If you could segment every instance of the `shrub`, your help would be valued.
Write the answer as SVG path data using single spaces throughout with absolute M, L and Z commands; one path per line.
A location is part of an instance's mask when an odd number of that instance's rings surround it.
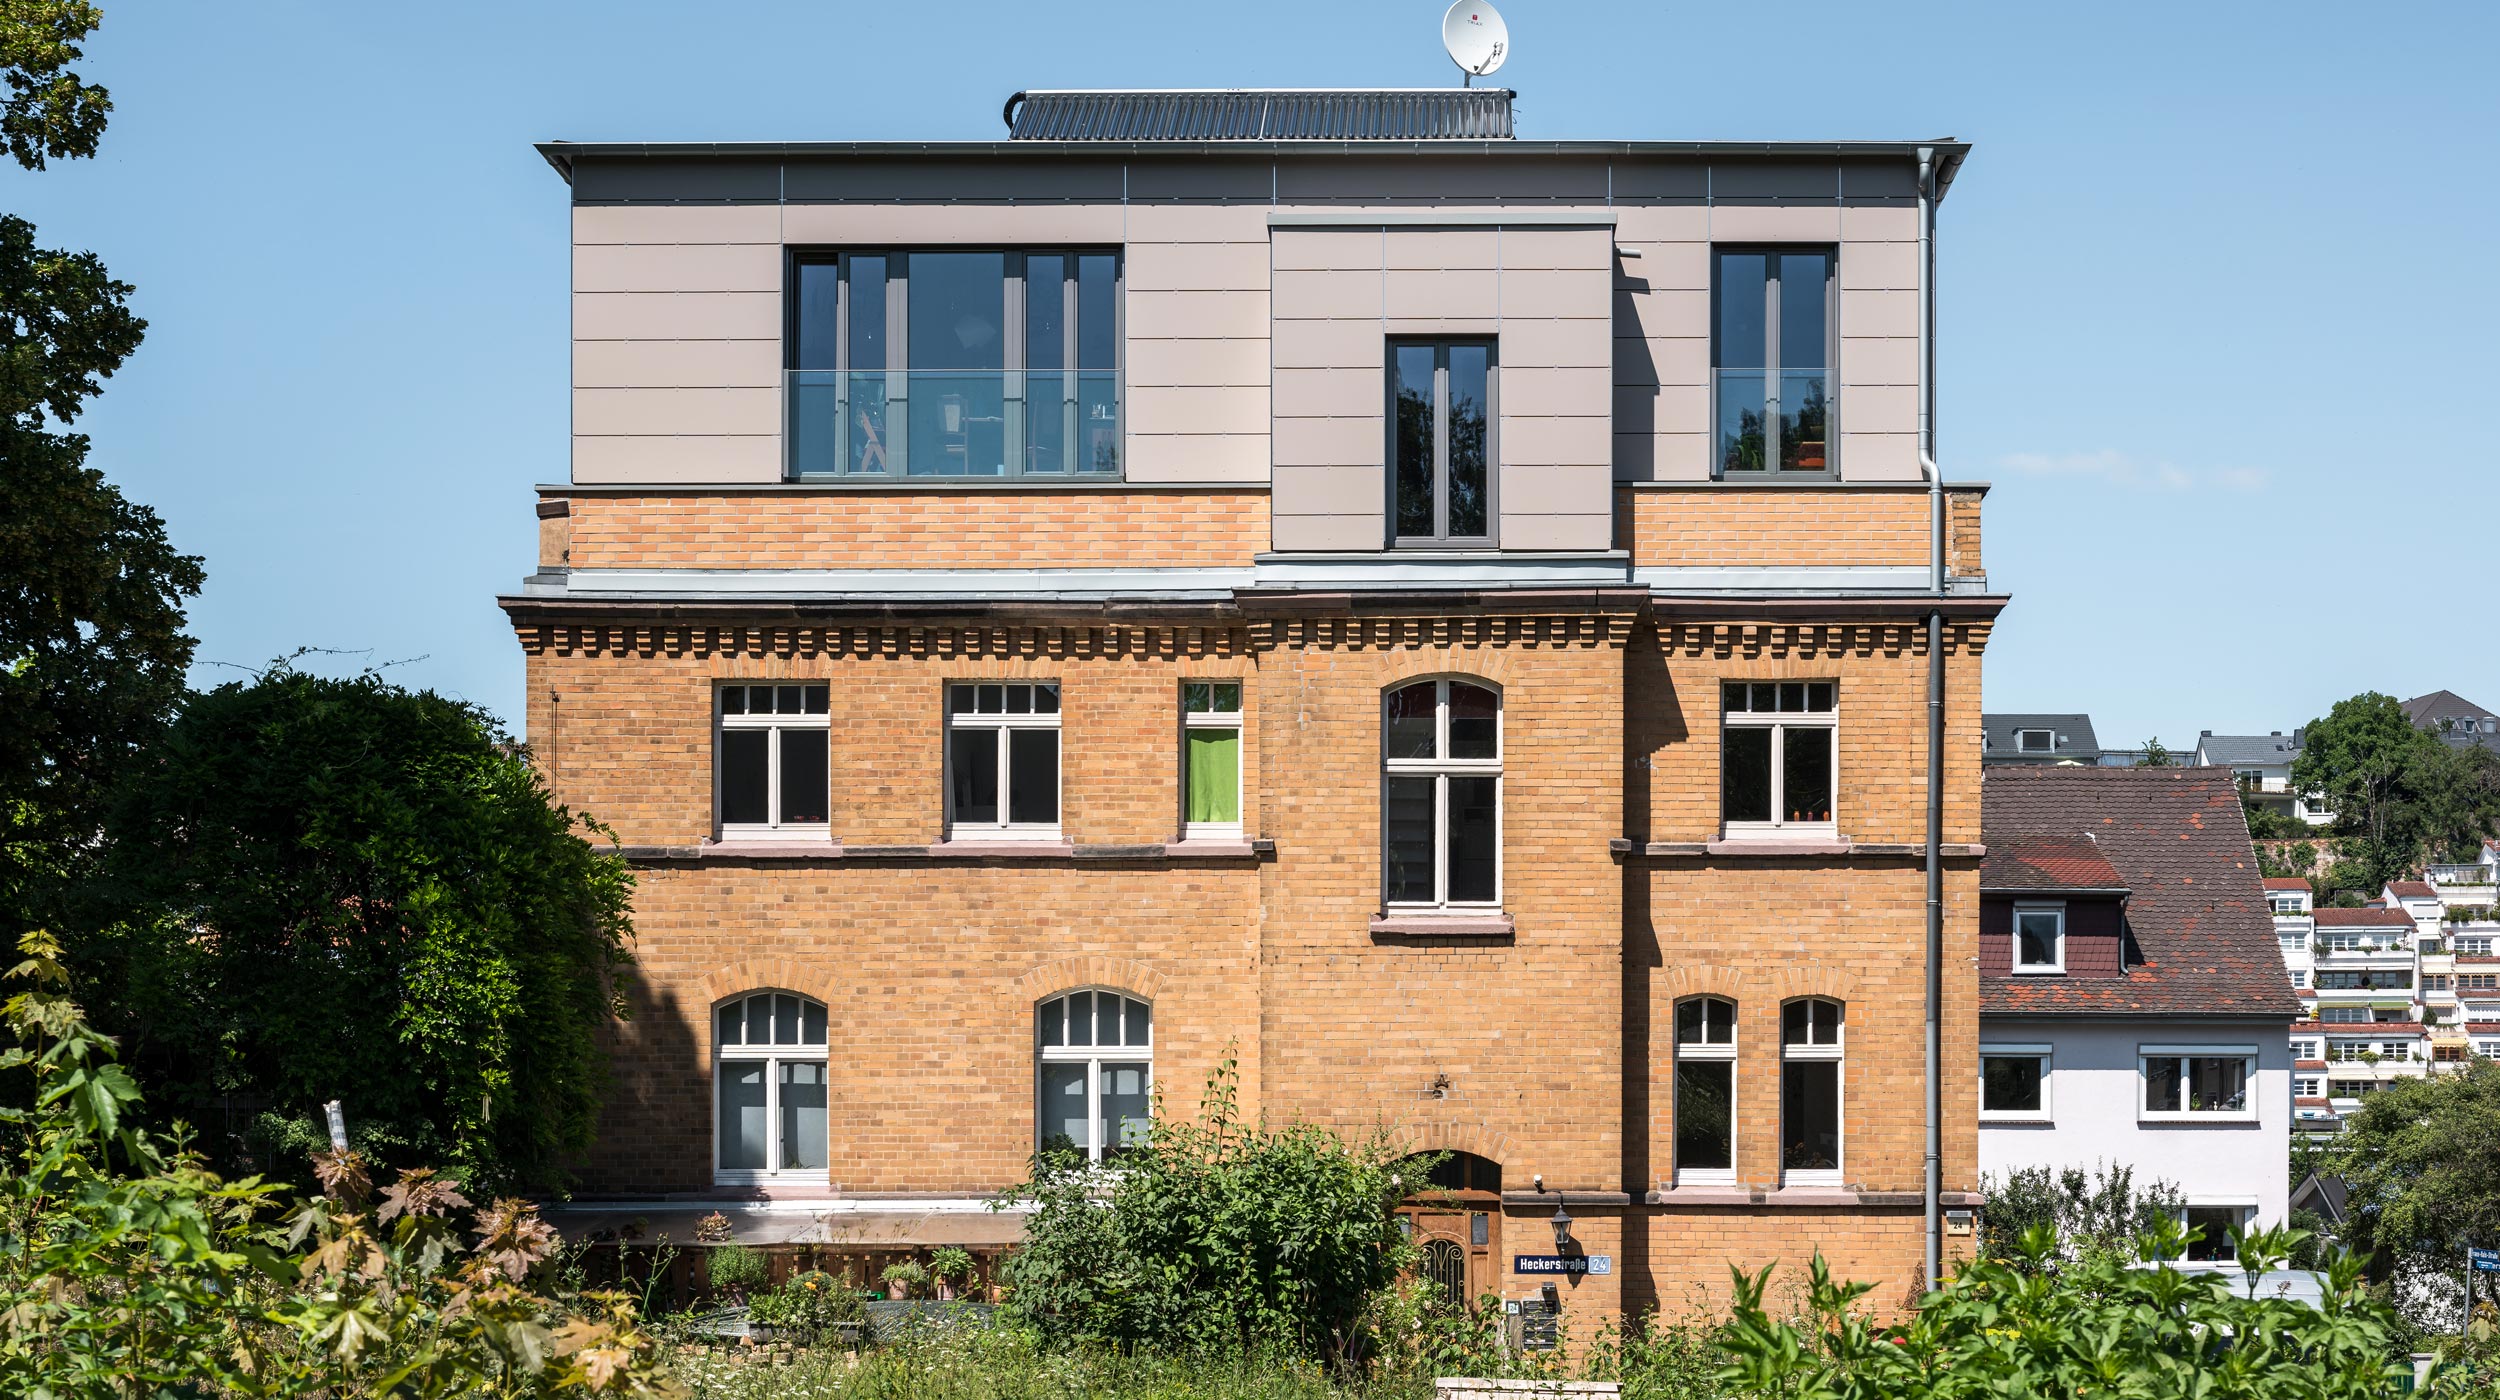
M 742 1298 L 761 1287 L 767 1276 L 767 1261 L 761 1252 L 741 1245 L 731 1244 L 712 1248 L 706 1252 L 706 1276 L 710 1287 L 716 1292 Z
M 930 1276 L 927 1268 L 918 1261 L 907 1259 L 890 1264 L 881 1272 L 881 1278 L 890 1288 L 896 1298 L 907 1298 L 917 1288 L 927 1283 Z
M 1761 1306 L 1770 1268 L 1751 1276 L 1735 1270 L 1735 1307 L 1723 1344 L 1733 1359 L 1719 1379 L 1738 1393 L 1826 1400 L 1992 1400 L 2006 1396 L 2195 1396 L 2223 1400 L 2371 1400 L 2390 1393 L 2391 1315 L 2368 1293 L 2357 1258 L 2340 1254 L 2327 1265 L 2325 1301 L 2318 1307 L 2271 1296 L 2242 1297 L 2231 1274 L 2183 1273 L 2166 1263 L 2191 1236 L 2166 1217 L 2138 1241 L 2134 1261 L 2103 1251 L 2063 1263 L 2052 1231 L 2037 1226 L 2020 1240 L 2014 1260 L 1984 1259 L 1960 1271 L 1901 1326 L 1878 1329 L 1852 1310 L 1869 1285 L 1834 1283 L 1819 1255 L 1812 1264 L 1807 1318 L 1800 1324 L 1772 1319 Z M 2240 1268 L 2249 1275 L 2280 1265 L 2297 1243 L 2296 1232 L 2281 1228 L 2239 1238 Z
M 1025 1243 L 1001 1266 L 1015 1310 L 1054 1342 L 1082 1339 L 1240 1352 L 1259 1344 L 1284 1346 L 1308 1355 L 1349 1353 L 1364 1314 L 1411 1260 L 1413 1247 L 1396 1228 L 1393 1208 L 1406 1193 L 1399 1149 L 1383 1134 L 1355 1144 L 1311 1124 L 1248 1127 L 1237 1121 L 1235 1064 L 1228 1058 L 1211 1074 L 1196 1122 L 1167 1118 L 1159 1101 L 1145 1141 L 1124 1148 L 1115 1166 L 1100 1169 L 1066 1153 L 1037 1156 L 1033 1179 L 1000 1202 L 1030 1201 Z
M 2049 1229 L 2057 1242 L 2050 1263 L 2104 1253 L 2129 1258 L 2136 1240 L 2160 1221 L 2175 1218 L 2185 1199 L 2176 1184 L 2160 1180 L 2138 1190 L 2130 1167 L 2105 1162 L 2093 1170 L 2072 1166 L 2054 1169 L 2044 1166 L 2014 1169 L 2001 1180 L 1990 1176 L 1981 1183 L 1988 1202 L 1983 1214 L 1982 1253 L 1999 1261 L 2023 1267 L 2021 1243 L 2035 1227 Z
M 33 985 L 6 1002 L 5 1017 L 21 1044 L 0 1054 L 11 1087 L 32 1083 L 31 1104 L 0 1108 L 13 1149 L 0 1165 L 0 1395 L 255 1395 L 552 1397 L 572 1389 L 612 1395 L 659 1395 L 673 1390 L 626 1297 L 611 1292 L 557 1298 L 542 1291 L 556 1236 L 527 1203 L 503 1199 L 475 1213 L 475 1244 L 456 1222 L 470 1205 L 450 1182 L 422 1169 L 404 1172 L 377 1196 L 356 1153 L 325 1153 L 315 1164 L 329 1194 L 297 1205 L 279 1185 L 221 1179 L 189 1145 L 181 1129 L 163 1139 L 131 1125 L 142 1104 L 140 1089 L 68 995 L 57 944 L 39 931 L 20 940 L 28 957 L 10 976 Z
M 929 1265 L 931 1275 L 958 1287 L 972 1276 L 973 1260 L 967 1251 L 953 1246 L 934 1250 Z

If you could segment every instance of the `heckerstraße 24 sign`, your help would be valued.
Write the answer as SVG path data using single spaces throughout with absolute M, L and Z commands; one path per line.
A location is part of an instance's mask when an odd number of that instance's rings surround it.
M 1514 1272 L 1523 1275 L 1611 1275 L 1611 1255 L 1516 1255 L 1514 1259 Z

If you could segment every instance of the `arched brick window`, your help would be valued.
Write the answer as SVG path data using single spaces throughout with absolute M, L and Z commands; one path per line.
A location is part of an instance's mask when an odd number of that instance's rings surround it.
M 1037 1140 L 1042 1151 L 1075 1151 L 1094 1161 L 1106 1160 L 1143 1141 L 1150 1122 L 1153 1030 L 1151 1005 L 1142 999 L 1109 989 L 1083 989 L 1041 1001 L 1036 1010 Z
M 1674 1179 L 1677 1185 L 1727 1185 L 1735 1183 L 1735 1137 L 1736 1003 L 1723 997 L 1701 996 L 1684 999 L 1675 1006 L 1674 1085 Z
M 715 1179 L 723 1184 L 754 1184 L 778 1181 L 819 1182 L 825 1180 L 828 1156 L 827 1083 L 828 1017 L 824 1004 L 789 992 L 759 991 L 723 1001 L 715 1011 Z
M 1843 1179 L 1843 1065 L 1844 1005 L 1835 999 L 1811 997 L 1787 1001 L 1782 1008 L 1782 1181 L 1794 1185 L 1839 1185 Z

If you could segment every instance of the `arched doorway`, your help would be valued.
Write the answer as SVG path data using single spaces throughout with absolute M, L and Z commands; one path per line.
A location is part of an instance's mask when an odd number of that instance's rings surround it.
M 1469 1306 L 1498 1289 L 1501 1218 L 1501 1164 L 1469 1153 L 1447 1153 L 1398 1208 L 1401 1226 L 1420 1247 L 1419 1276 L 1435 1285 L 1442 1298 L 1452 1306 Z

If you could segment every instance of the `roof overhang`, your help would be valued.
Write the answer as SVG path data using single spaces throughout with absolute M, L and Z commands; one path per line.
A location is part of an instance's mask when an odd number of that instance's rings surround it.
M 540 141 L 534 149 L 570 184 L 578 163 L 588 160 L 791 160 L 824 159 L 898 161 L 1095 159 L 1128 156 L 1283 159 L 1318 159 L 1375 156 L 1497 158 L 1532 162 L 1560 158 L 1677 158 L 1805 162 L 1891 159 L 1915 162 L 1925 150 L 1935 158 L 1939 202 L 1972 148 L 1969 142 L 1945 138 L 1928 140 L 1807 141 L 1340 140 L 1087 140 L 608 142 Z

